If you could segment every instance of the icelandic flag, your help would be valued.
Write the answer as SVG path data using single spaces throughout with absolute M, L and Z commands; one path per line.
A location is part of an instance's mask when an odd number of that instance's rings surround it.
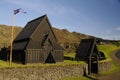
M 14 15 L 15 15 L 20 12 L 24 13 L 28 13 L 24 11 L 24 10 L 20 8 L 15 10 L 14 11 Z

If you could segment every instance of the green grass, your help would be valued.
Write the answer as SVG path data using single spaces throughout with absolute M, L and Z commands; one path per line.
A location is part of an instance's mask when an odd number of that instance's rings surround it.
M 8 68 L 15 67 L 16 69 L 16 67 L 20 68 L 31 67 L 44 67 L 57 66 L 61 66 L 72 65 L 76 64 L 74 65 L 79 64 L 85 64 L 85 62 L 81 61 L 79 63 L 76 61 L 64 60 L 64 62 L 57 62 L 57 64 L 40 64 L 42 63 L 34 64 L 29 64 L 25 65 L 14 63 L 13 62 L 11 67 L 9 66 L 9 62 L 4 61 L 0 60 L 0 68 Z M 110 54 L 115 50 L 119 49 L 120 47 L 119 47 L 109 44 L 105 45 L 98 45 L 99 50 L 105 53 L 105 55 L 107 59 L 100 61 L 103 62 L 108 61 L 112 61 L 111 57 L 110 59 Z M 114 61 L 113 63 L 113 67 L 110 71 L 106 72 L 103 72 L 99 74 L 101 75 L 106 75 L 114 72 L 120 70 L 120 68 Z M 90 80 L 90 79 L 83 76 L 81 77 L 76 77 L 61 79 L 62 80 Z M 75 57 L 75 53 L 71 53 L 63 55 L 66 56 L 74 58 Z
M 106 72 L 103 72 L 99 74 L 101 75 L 107 75 L 115 72 L 120 70 L 120 66 L 116 63 L 114 61 L 113 62 L 110 56 L 111 53 L 116 50 L 120 49 L 120 47 L 119 47 L 115 45 L 109 44 L 105 44 L 107 45 L 98 45 L 99 50 L 103 52 L 104 52 L 104 53 L 106 57 L 106 59 L 99 62 L 101 62 L 112 61 L 112 69 L 110 71 Z
M 105 44 L 107 45 L 98 45 L 98 47 L 99 51 L 100 51 L 104 52 L 106 59 L 99 62 L 104 62 L 111 61 L 112 60 L 110 56 L 110 54 L 114 51 L 118 49 L 120 49 L 120 47 L 118 47 L 115 45 L 109 44 Z M 65 53 L 64 56 L 68 57 L 75 58 L 75 53 Z
M 82 76 L 78 77 L 66 78 L 60 80 L 96 80 L 96 76 L 86 75 L 88 76 Z
M 107 45 L 98 45 L 99 52 L 100 51 L 101 51 L 105 53 L 106 58 L 110 58 L 110 54 L 114 51 L 118 49 L 120 49 L 120 47 L 118 47 L 114 45 L 110 44 L 105 44 Z
M 76 77 L 70 78 L 60 79 L 63 80 L 89 80 L 89 79 L 83 76 L 81 77 Z
M 85 62 L 83 61 L 76 62 L 78 61 L 76 61 L 64 60 L 64 63 L 67 64 L 85 64 Z
M 114 73 L 118 71 L 120 71 L 120 66 L 113 61 L 112 62 L 112 69 L 106 72 L 102 72 L 98 75 L 102 75 L 100 76 L 105 75 L 103 76 Z
M 34 63 L 25 65 L 16 63 L 12 63 L 11 67 L 9 64 L 9 62 L 4 61 L 0 60 L 0 68 L 4 68 L 13 67 L 20 67 L 18 68 L 22 67 L 20 68 L 25 67 L 44 67 L 57 66 L 64 66 L 78 64 L 84 64 L 86 63 L 82 61 L 78 63 L 77 61 L 64 60 L 64 62 L 58 62 L 54 64 L 55 63 L 51 64 L 45 63 L 47 64 L 37 63 L 38 64 Z
M 120 47 L 118 47 L 115 45 L 109 44 L 105 44 L 107 45 L 98 45 L 98 47 L 99 51 L 104 52 L 106 59 L 99 62 L 103 62 L 112 61 L 111 56 L 110 58 L 110 54 L 114 51 L 118 49 L 120 49 Z
M 103 76 L 114 73 L 118 71 L 120 71 L 120 66 L 118 66 L 118 65 L 113 63 L 112 65 L 112 69 L 106 72 L 102 72 L 98 75 L 102 75 L 100 76 L 105 75 Z
M 119 70 L 120 70 L 120 68 L 118 64 L 117 64 L 113 61 L 112 60 L 110 56 L 110 54 L 114 51 L 118 49 L 120 49 L 120 47 L 118 47 L 114 45 L 110 44 L 105 44 L 107 45 L 98 45 L 99 52 L 100 51 L 104 52 L 104 53 L 106 57 L 106 59 L 99 62 L 103 62 L 112 61 L 113 65 L 112 63 L 112 69 L 109 71 L 100 73 L 100 75 L 107 75 L 115 72 Z M 81 77 L 79 77 L 67 78 L 61 80 L 90 80 L 90 79 L 83 76 Z M 71 54 L 65 54 L 65 56 L 73 57 L 76 55 L 73 53 L 69 53 Z
M 65 53 L 64 56 L 71 57 L 71 58 L 75 58 L 75 53 Z

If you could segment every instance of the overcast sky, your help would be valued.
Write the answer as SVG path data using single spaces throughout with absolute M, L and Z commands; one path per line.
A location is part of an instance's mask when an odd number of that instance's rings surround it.
M 0 24 L 11 25 L 12 25 L 12 18 L 13 10 L 20 8 L 25 9 L 23 10 L 27 12 L 27 14 L 20 13 L 14 16 L 15 21 L 14 24 L 15 25 L 24 27 L 27 23 L 29 21 L 41 16 L 45 14 L 47 14 L 48 17 L 52 25 L 53 26 L 60 29 L 64 29 L 65 28 L 72 32 L 73 31 L 99 37 L 106 39 L 120 39 L 120 0 L 1 0 L 0 3 Z

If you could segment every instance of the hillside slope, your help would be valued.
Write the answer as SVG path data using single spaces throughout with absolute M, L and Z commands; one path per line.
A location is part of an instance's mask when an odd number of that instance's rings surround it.
M 66 29 L 62 29 L 62 30 L 55 28 L 53 28 L 53 30 L 56 36 L 58 41 L 64 49 L 70 52 L 71 50 L 75 49 L 75 48 L 79 43 L 81 39 L 89 38 L 90 36 L 83 34 L 75 32 L 70 32 Z M 11 35 L 11 26 L 4 25 L 0 25 L 0 48 L 4 47 L 4 46 L 8 47 L 10 45 Z M 15 28 L 14 26 L 14 38 L 17 36 L 22 29 L 22 27 L 20 27 L 16 26 Z
M 62 29 L 62 30 L 55 28 L 53 28 L 53 30 L 58 40 L 58 42 L 63 43 L 63 42 L 67 42 L 71 43 L 76 42 L 76 43 L 80 41 L 82 39 L 88 38 L 90 36 L 87 36 L 87 35 L 75 32 L 70 32 L 66 29 Z
M 0 48 L 4 47 L 5 46 L 9 46 L 10 45 L 11 37 L 11 28 L 12 30 L 11 26 L 4 25 L 0 25 Z M 22 29 L 21 27 L 15 27 L 14 30 L 14 39 Z

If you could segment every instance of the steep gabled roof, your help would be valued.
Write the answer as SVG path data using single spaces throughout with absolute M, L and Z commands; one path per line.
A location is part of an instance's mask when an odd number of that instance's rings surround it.
M 27 24 L 16 38 L 15 41 L 21 40 L 25 39 L 30 38 L 30 37 L 38 26 L 43 20 L 46 16 L 47 15 L 44 15 L 40 17 L 29 22 Z
M 89 58 L 92 54 L 92 53 L 96 52 L 94 53 L 99 54 L 96 44 L 96 40 L 94 39 L 82 39 L 80 44 L 77 50 L 76 51 L 76 57 L 87 58 Z
M 47 15 L 44 15 L 40 17 L 28 22 L 27 24 L 19 34 L 15 39 L 14 41 L 17 41 L 27 39 L 31 37 L 32 35 L 32 33 L 33 35 L 39 25 L 41 24 L 44 19 L 47 19 L 48 24 L 49 24 L 50 28 L 53 33 L 53 34 L 56 39 L 57 40 L 56 36 L 55 36 L 53 31 L 51 27 L 52 27 L 50 23 L 48 18 L 47 17 Z
M 40 41 L 31 40 L 32 37 L 39 31 L 40 27 L 46 27 L 41 25 L 45 22 L 47 22 L 48 25 L 51 33 L 51 36 L 52 34 L 54 38 L 54 42 L 55 40 L 56 42 L 55 41 L 56 45 L 54 45 L 54 48 L 58 49 L 56 50 L 60 50 L 63 48 L 61 47 L 57 44 L 57 39 L 52 29 L 52 27 L 50 23 L 48 17 L 47 19 L 47 15 L 44 15 L 38 18 L 28 22 L 27 24 L 15 39 L 13 43 L 13 50 L 22 50 L 26 48 L 30 45 L 30 48 L 35 49 L 39 48 L 40 50 L 42 47 L 43 46 L 39 44 L 41 44 L 42 41 L 43 43 L 42 39 L 42 37 Z M 43 36 L 44 38 L 44 35 L 42 32 Z M 51 37 L 50 39 L 52 40 Z

